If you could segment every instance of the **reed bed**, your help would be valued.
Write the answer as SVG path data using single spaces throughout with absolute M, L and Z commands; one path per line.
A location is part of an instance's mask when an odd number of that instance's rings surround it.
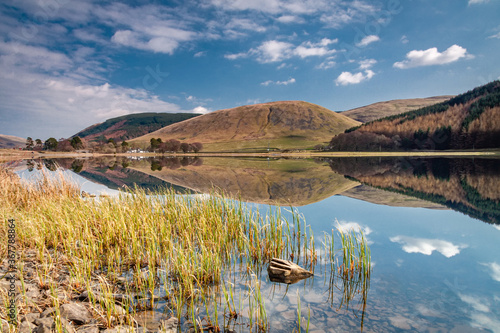
M 160 301 L 169 313 L 196 330 L 220 331 L 243 317 L 249 319 L 245 324 L 250 331 L 267 331 L 269 326 L 264 299 L 260 289 L 259 275 L 264 265 L 273 257 L 288 258 L 314 269 L 317 258 L 314 236 L 301 217 L 292 209 L 292 223 L 283 217 L 280 208 L 263 216 L 238 201 L 216 192 L 206 196 L 180 196 L 167 189 L 152 193 L 136 188 L 127 190 L 115 197 L 82 198 L 80 189 L 60 173 L 56 177 L 45 174 L 37 181 L 25 184 L 14 174 L 0 167 L 0 232 L 7 235 L 7 219 L 15 219 L 18 252 L 21 260 L 29 255 L 34 256 L 36 280 L 41 289 L 49 289 L 52 296 L 51 305 L 30 304 L 18 299 L 18 312 L 42 311 L 44 307 L 52 306 L 57 309 L 65 299 L 87 292 L 91 307 L 102 326 L 109 327 L 126 323 L 134 326 L 134 314 L 139 311 L 156 308 Z M 343 253 L 344 262 L 338 268 L 340 275 L 348 278 L 369 276 L 369 247 L 348 235 L 342 241 L 347 247 Z M 236 296 L 234 283 L 236 279 L 247 285 L 247 291 Z M 61 270 L 68 271 L 70 277 L 63 282 L 56 282 Z M 0 260 L 7 257 L 6 242 L 0 242 Z M 6 311 L 0 308 L 0 318 L 6 318 Z M 246 303 L 249 308 L 247 315 L 241 312 Z M 332 243 L 330 254 L 333 263 L 334 251 Z M 116 293 L 123 295 L 116 301 Z M 3 303 L 6 295 L 0 295 Z

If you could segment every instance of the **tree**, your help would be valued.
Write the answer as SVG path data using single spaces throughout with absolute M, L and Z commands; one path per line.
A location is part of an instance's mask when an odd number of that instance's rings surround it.
M 74 151 L 74 149 L 72 145 L 71 144 L 70 140 L 65 139 L 67 140 L 62 140 L 58 142 L 57 149 L 58 151 L 62 151 L 67 152 Z
M 43 148 L 43 143 L 41 139 L 37 139 L 35 140 L 36 144 L 35 149 L 39 149 L 39 150 Z
M 198 142 L 196 142 L 191 144 L 192 152 L 193 150 L 196 154 L 197 153 L 203 149 L 203 147 L 202 143 Z
M 159 148 L 162 143 L 162 142 L 161 138 L 155 139 L 157 138 L 151 138 L 150 141 L 150 146 L 153 151 Z
M 180 141 L 174 139 L 170 139 L 168 142 L 168 143 L 170 146 L 170 151 L 175 152 L 179 151 L 181 143 L 180 142 Z
M 29 150 L 33 149 L 34 145 L 33 139 L 30 137 L 28 137 L 26 141 L 26 149 Z
M 76 136 L 77 137 L 73 137 L 70 141 L 71 146 L 75 149 L 83 149 L 83 143 L 80 137 Z
M 190 145 L 187 143 L 184 142 L 180 144 L 180 149 L 185 153 L 186 153 L 190 151 Z
M 117 146 L 117 145 L 116 141 L 112 138 L 111 138 L 107 140 L 108 145 L 109 143 L 113 145 L 115 149 Z
M 47 150 L 51 150 L 55 151 L 56 150 L 58 146 L 58 141 L 54 138 L 52 137 L 48 139 L 44 142 L 44 149 Z

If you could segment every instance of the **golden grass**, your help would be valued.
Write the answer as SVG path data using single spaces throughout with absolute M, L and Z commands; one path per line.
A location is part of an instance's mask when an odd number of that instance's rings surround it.
M 59 307 L 70 297 L 85 291 L 89 292 L 90 306 L 102 325 L 108 327 L 123 323 L 134 324 L 133 313 L 146 309 L 154 309 L 159 299 L 163 300 L 170 312 L 179 318 L 191 316 L 193 327 L 219 329 L 218 318 L 226 318 L 230 321 L 238 316 L 234 301 L 232 287 L 225 282 L 226 278 L 246 281 L 249 290 L 239 298 L 247 298 L 250 305 L 249 321 L 251 330 L 268 330 L 268 325 L 264 299 L 259 289 L 260 283 L 253 273 L 259 275 L 265 263 L 272 257 L 290 258 L 314 268 L 317 258 L 313 234 L 301 225 L 302 220 L 296 213 L 292 213 L 292 224 L 282 217 L 280 208 L 263 216 L 256 211 L 249 211 L 242 203 L 217 194 L 198 196 L 179 196 L 168 189 L 156 194 L 134 189 L 114 197 L 83 198 L 78 187 L 67 181 L 61 174 L 51 178 L 47 173 L 35 183 L 24 183 L 14 174 L 0 167 L 0 232 L 7 234 L 7 219 L 15 219 L 18 252 L 21 259 L 33 254 L 37 263 L 35 275 L 39 287 L 51 290 L 51 304 L 30 304 L 22 299 L 17 300 L 19 313 L 39 311 L 45 306 L 55 306 L 57 318 Z M 118 315 L 113 294 L 118 292 L 125 294 L 121 303 L 127 313 L 122 316 Z M 56 278 L 62 270 L 69 270 L 69 279 L 62 284 Z M 0 244 L 0 260 L 7 258 L 7 243 Z M 6 318 L 6 309 L 1 308 L 0 318 Z M 200 304 L 205 304 L 206 314 L 199 311 Z M 5 305 L 7 295 L 0 295 Z M 24 267 L 22 259 L 17 267 Z M 18 278 L 24 279 L 22 271 Z

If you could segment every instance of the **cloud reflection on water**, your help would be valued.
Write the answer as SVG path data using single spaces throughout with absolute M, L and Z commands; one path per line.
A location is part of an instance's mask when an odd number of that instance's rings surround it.
M 449 258 L 456 255 L 460 253 L 461 249 L 467 248 L 467 245 L 456 245 L 448 241 L 437 239 L 433 239 L 417 238 L 399 235 L 394 237 L 390 237 L 390 241 L 393 242 L 398 243 L 403 245 L 402 248 L 405 252 L 410 253 L 419 253 L 427 255 L 431 255 L 433 251 L 437 251 L 446 257 Z

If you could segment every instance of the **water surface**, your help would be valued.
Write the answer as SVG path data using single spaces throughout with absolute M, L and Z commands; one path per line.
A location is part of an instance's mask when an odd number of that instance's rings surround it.
M 62 168 L 81 184 L 83 190 L 94 193 L 116 193 L 121 189 L 136 186 L 148 189 L 172 187 L 182 194 L 195 193 L 210 193 L 215 186 L 247 203 L 250 208 L 266 212 L 270 206 L 289 206 L 301 213 L 314 235 L 319 258 L 314 277 L 289 286 L 270 282 L 265 271 L 258 272 L 271 332 L 289 332 L 297 327 L 297 309 L 299 296 L 303 318 L 311 317 L 309 331 L 341 332 L 350 331 L 379 332 L 394 332 L 407 330 L 423 332 L 500 332 L 500 165 L 497 159 L 435 159 L 344 158 L 313 160 L 280 159 L 174 158 L 140 159 L 133 160 L 109 158 L 96 160 L 52 160 L 10 163 L 24 179 L 36 173 L 38 169 L 45 167 L 51 170 Z M 362 230 L 370 243 L 372 262 L 372 273 L 365 303 L 359 295 L 349 304 L 342 303 L 343 289 L 341 281 L 331 282 L 321 243 L 336 228 Z M 248 331 L 247 327 L 237 324 L 232 327 L 237 331 Z M 236 289 L 245 287 L 232 280 Z

